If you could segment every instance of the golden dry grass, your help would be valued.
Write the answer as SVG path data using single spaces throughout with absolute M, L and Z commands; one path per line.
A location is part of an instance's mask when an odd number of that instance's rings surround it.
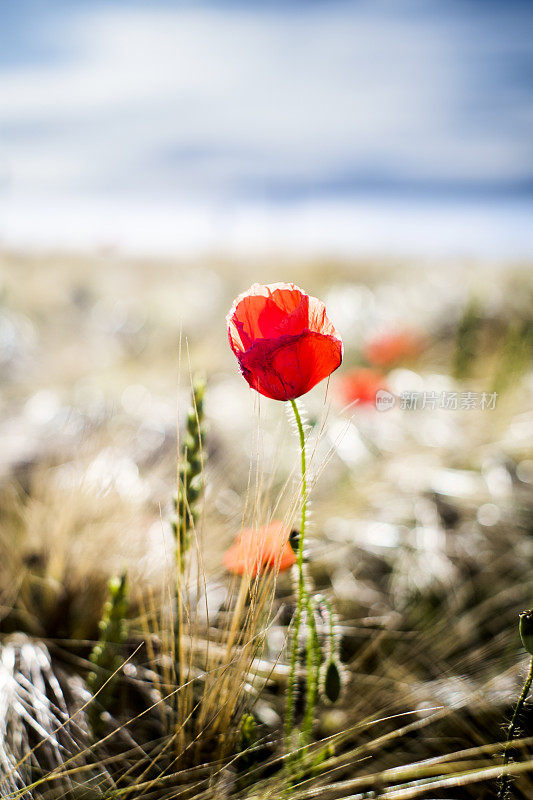
M 293 279 L 315 293 L 365 284 L 376 302 L 392 291 L 417 307 L 435 292 L 434 271 L 421 265 L 317 263 L 145 263 L 108 253 L 95 257 L 5 255 L 2 312 L 19 336 L 0 383 L 4 449 L 0 474 L 0 602 L 6 712 L 1 765 L 5 797 L 274 798 L 288 791 L 281 732 L 288 669 L 285 652 L 292 588 L 288 576 L 268 573 L 251 582 L 225 576 L 220 555 L 243 524 L 259 527 L 275 517 L 291 525 L 298 509 L 297 444 L 282 410 L 265 403 L 249 403 L 227 351 L 222 319 L 232 297 L 254 280 Z M 309 450 L 312 505 L 309 572 L 317 589 L 336 605 L 346 686 L 339 706 L 320 705 L 313 745 L 289 789 L 293 798 L 480 798 L 493 796 L 500 765 L 505 723 L 527 667 L 516 634 L 517 612 L 531 601 L 532 492 L 526 469 L 531 461 L 531 373 L 528 365 L 517 367 L 494 413 L 453 416 L 448 439 L 429 417 L 394 417 L 403 435 L 391 442 L 372 424 L 325 406 L 323 389 L 309 398 Z M 458 291 L 455 265 L 449 265 L 447 306 L 429 321 L 431 346 L 416 369 L 422 376 L 447 375 L 453 360 L 453 339 L 463 300 L 475 289 L 484 313 L 478 358 L 465 389 L 488 390 L 509 356 L 503 334 L 507 326 L 530 315 L 531 284 L 525 269 L 488 274 L 474 265 Z M 177 570 L 169 517 L 176 472 L 176 402 L 182 414 L 193 368 L 209 373 L 208 436 L 205 452 L 206 499 L 184 575 Z M 95 742 L 89 738 L 85 681 L 109 577 L 128 570 L 131 602 L 129 636 L 105 733 Z M 533 793 L 530 714 L 524 717 L 513 766 L 515 797 L 524 800 Z M 348 461 L 340 443 L 355 421 L 363 437 L 363 460 Z M 40 709 L 42 732 L 29 731 L 14 702 L 23 689 L 28 707 Z M 240 724 L 244 713 L 255 714 L 258 737 L 244 748 Z M 347 367 L 357 359 L 357 334 L 345 354 Z M 25 670 L 34 681 L 20 687 Z

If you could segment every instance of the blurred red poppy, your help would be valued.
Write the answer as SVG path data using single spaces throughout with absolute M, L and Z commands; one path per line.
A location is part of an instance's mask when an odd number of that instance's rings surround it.
M 342 360 L 343 347 L 342 342 L 334 327 L 327 317 L 324 304 L 316 298 L 308 295 L 293 284 L 276 283 L 267 285 L 254 284 L 248 291 L 237 297 L 227 317 L 228 332 L 230 345 L 238 361 L 242 373 L 250 387 L 267 397 L 278 400 L 290 400 L 303 395 L 338 368 Z
M 367 341 L 363 346 L 363 355 L 370 364 L 383 367 L 391 367 L 403 362 L 415 359 L 421 354 L 424 348 L 424 343 L 422 337 L 408 330 L 381 334 Z
M 357 403 L 361 405 L 366 404 L 375 404 L 376 394 L 380 389 L 388 389 L 384 377 L 380 372 L 367 368 L 355 368 L 345 373 L 339 380 L 337 386 L 337 391 L 343 402 L 347 404 Z
M 277 569 L 281 571 L 290 568 L 296 561 L 296 556 L 289 542 L 290 530 L 280 522 L 273 522 L 267 526 L 256 529 L 242 529 L 236 541 L 225 553 L 223 557 L 224 566 L 231 572 L 239 574 L 257 575 L 260 570 L 266 568 Z

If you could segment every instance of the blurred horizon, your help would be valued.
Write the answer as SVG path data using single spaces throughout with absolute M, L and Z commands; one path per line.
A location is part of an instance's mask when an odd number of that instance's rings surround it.
M 533 257 L 533 138 L 532 40 L 533 5 L 518 0 L 398 2 L 242 2 L 225 0 L 189 2 L 117 0 L 24 0 L 3 6 L 0 57 L 0 244 L 21 247 L 95 247 L 115 245 L 127 251 L 158 254 L 281 250 L 309 255 L 327 252 L 344 255 L 467 255 L 498 258 Z

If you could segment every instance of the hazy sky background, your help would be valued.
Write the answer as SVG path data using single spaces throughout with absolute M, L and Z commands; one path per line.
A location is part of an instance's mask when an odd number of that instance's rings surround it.
M 533 2 L 370 0 L 366 2 L 189 2 L 116 0 L 1 0 L 0 11 L 0 238 L 19 245 L 96 246 L 115 242 L 127 249 L 163 251 L 278 248 L 359 252 L 431 251 L 496 255 L 533 255 Z

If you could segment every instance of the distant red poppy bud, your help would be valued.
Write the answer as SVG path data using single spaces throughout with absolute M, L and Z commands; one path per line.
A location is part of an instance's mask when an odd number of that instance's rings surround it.
M 384 376 L 379 372 L 375 370 L 366 368 L 355 368 L 345 373 L 338 382 L 337 389 L 339 395 L 345 404 L 357 403 L 361 405 L 368 404 L 375 404 L 376 394 L 379 390 L 387 388 Z
M 238 361 L 242 373 L 250 387 L 267 397 L 282 401 L 294 399 L 304 394 L 337 369 L 342 360 L 343 348 L 342 342 L 334 327 L 327 317 L 324 304 L 316 298 L 308 295 L 293 284 L 276 283 L 267 285 L 254 284 L 248 291 L 237 297 L 227 317 L 228 332 L 230 345 Z
M 404 330 L 399 332 L 386 333 L 376 336 L 365 343 L 363 347 L 363 355 L 370 364 L 382 367 L 392 367 L 404 361 L 408 361 L 417 358 L 422 352 L 424 348 L 424 343 L 422 338 L 412 331 Z
M 282 571 L 291 567 L 296 561 L 296 556 L 289 542 L 290 530 L 280 522 L 273 522 L 269 525 L 258 529 L 242 529 L 236 541 L 226 552 L 223 557 L 224 566 L 231 572 L 238 574 L 246 574 L 254 576 L 264 568 L 278 569 Z

